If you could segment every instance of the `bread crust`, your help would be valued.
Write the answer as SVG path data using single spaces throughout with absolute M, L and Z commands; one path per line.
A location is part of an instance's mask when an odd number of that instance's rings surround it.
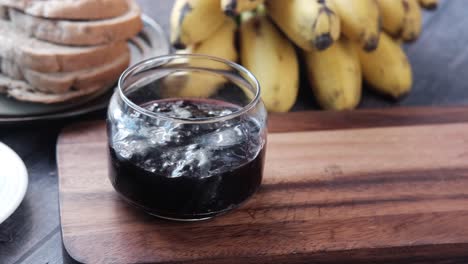
M 18 80 L 14 80 L 4 75 L 0 74 L 0 93 L 3 93 L 10 97 L 14 98 L 20 101 L 24 101 L 38 103 L 49 104 L 60 103 L 73 100 L 79 98 L 93 94 L 99 93 L 105 89 L 109 88 L 113 85 L 115 81 L 108 81 L 88 87 L 82 90 L 72 91 L 62 94 L 55 94 L 45 93 L 35 90 L 32 86 L 27 83 L 23 81 Z
M 61 20 L 52 20 L 45 18 L 32 16 L 15 9 L 10 8 L 9 12 L 9 16 L 12 24 L 17 28 L 36 38 L 58 44 L 83 46 L 84 45 L 100 45 L 130 39 L 143 29 L 143 23 L 141 19 L 141 11 L 137 4 L 133 1 L 129 1 L 130 9 L 123 15 L 113 18 L 101 20 L 83 21 Z
M 107 80 L 117 80 L 121 73 L 128 67 L 130 60 L 130 53 L 124 54 L 114 62 L 101 66 L 74 72 L 58 73 L 41 73 L 28 69 L 19 67 L 17 64 L 4 60 L 1 61 L 0 68 L 1 73 L 13 79 L 26 81 L 28 83 L 36 90 L 47 93 L 63 94 L 73 90 L 81 90 L 93 85 L 104 82 Z
M 128 0 L 0 0 L 0 5 L 16 8 L 21 10 L 28 14 L 48 18 L 82 20 L 88 20 L 105 19 L 119 16 L 128 11 Z
M 91 68 L 106 64 L 116 60 L 120 56 L 128 51 L 128 46 L 125 40 L 104 45 L 85 47 L 79 47 L 58 45 L 39 40 L 28 36 L 27 34 L 20 32 L 13 27 L 10 22 L 0 20 L 0 56 L 4 59 L 17 63 L 19 66 L 40 72 L 68 72 Z

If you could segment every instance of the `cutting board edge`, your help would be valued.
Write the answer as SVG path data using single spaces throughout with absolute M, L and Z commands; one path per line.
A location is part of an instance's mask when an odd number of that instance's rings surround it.
M 437 261 L 446 259 L 438 253 L 442 251 L 454 258 L 463 258 L 468 257 L 468 243 L 446 243 L 448 244 L 426 245 L 411 246 L 411 257 L 409 258 L 401 252 L 407 252 L 407 246 L 401 246 L 381 248 L 367 248 L 344 250 L 337 250 L 303 253 L 272 255 L 262 258 L 265 256 L 248 256 L 236 257 L 235 261 L 231 256 L 222 257 L 206 258 L 190 259 L 171 261 L 162 260 L 158 262 L 150 262 L 157 264 L 189 264 L 234 264 L 241 263 L 245 264 L 278 263 L 298 264 L 303 263 L 310 263 L 311 258 L 316 263 L 337 263 L 336 260 L 341 260 L 345 259 L 357 263 L 367 263 L 395 261 L 415 261 L 418 263 L 425 260 Z M 106 263 L 106 259 L 94 259 L 94 256 L 86 256 L 78 257 L 70 245 L 74 242 L 69 242 L 69 238 L 62 235 L 64 249 L 69 256 L 75 261 L 79 263 Z

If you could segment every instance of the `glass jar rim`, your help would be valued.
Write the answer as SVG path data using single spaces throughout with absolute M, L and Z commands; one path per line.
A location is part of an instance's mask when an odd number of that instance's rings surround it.
M 164 119 L 184 123 L 189 123 L 198 124 L 219 122 L 229 120 L 240 116 L 246 113 L 255 107 L 260 100 L 261 88 L 257 79 L 249 70 L 237 63 L 224 59 L 208 55 L 190 54 L 170 54 L 151 58 L 144 60 L 130 67 L 123 72 L 118 81 L 118 86 L 117 86 L 120 98 L 129 106 L 134 110 L 141 114 L 154 118 Z M 137 71 L 137 70 L 146 66 L 154 65 L 158 62 L 176 59 L 182 59 L 184 58 L 189 58 L 211 60 L 224 64 L 233 69 L 240 72 L 245 75 L 248 83 L 252 85 L 255 90 L 255 95 L 248 104 L 229 114 L 217 117 L 197 118 L 199 119 L 173 117 L 148 110 L 136 104 L 129 98 L 125 95 L 123 87 L 126 79 Z

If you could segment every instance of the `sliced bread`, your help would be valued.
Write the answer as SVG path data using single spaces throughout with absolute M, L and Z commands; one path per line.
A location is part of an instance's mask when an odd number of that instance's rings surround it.
M 0 93 L 3 93 L 18 100 L 31 102 L 48 104 L 59 103 L 68 101 L 82 97 L 100 92 L 104 89 L 109 88 L 113 85 L 115 81 L 108 80 L 104 82 L 90 86 L 85 89 L 74 91 L 70 91 L 66 93 L 62 94 L 52 94 L 40 92 L 33 87 L 29 84 L 23 81 L 14 80 L 4 75 L 0 74 Z
M 31 15 L 49 18 L 64 19 L 89 20 L 103 19 L 115 17 L 122 15 L 128 10 L 128 4 L 127 0 L 0 0 L 0 5 L 8 6 L 22 10 L 26 13 Z
M 17 63 L 19 66 L 31 69 L 40 72 L 68 72 L 91 68 L 114 61 L 122 54 L 128 52 L 128 47 L 125 41 L 116 42 L 111 44 L 88 47 L 77 47 L 57 45 L 44 41 L 39 40 L 15 29 L 13 25 L 9 22 L 0 20 L 0 57 L 7 60 Z
M 141 18 L 141 12 L 139 6 L 133 1 L 128 0 L 130 9 L 124 14 L 117 17 L 103 20 L 83 21 L 61 20 L 52 20 L 40 17 L 32 16 L 15 9 L 9 9 L 9 16 L 11 21 L 18 29 L 22 30 L 30 35 L 43 40 L 59 44 L 70 45 L 99 45 L 119 41 L 126 40 L 136 35 L 144 27 Z
M 117 59 L 111 63 L 96 67 L 74 72 L 47 73 L 43 73 L 19 67 L 17 64 L 10 62 L 6 60 L 2 60 L 0 64 L 0 72 L 4 75 L 16 80 L 24 80 L 37 90 L 46 93 L 53 93 L 58 94 L 67 93 L 71 91 L 84 90 L 91 86 L 110 80 L 116 81 L 121 73 L 128 67 L 130 60 L 130 54 L 128 52 L 123 54 Z

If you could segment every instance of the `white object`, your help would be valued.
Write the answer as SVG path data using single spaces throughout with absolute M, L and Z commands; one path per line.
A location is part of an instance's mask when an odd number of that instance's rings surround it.
M 17 209 L 24 197 L 27 189 L 28 181 L 28 174 L 25 165 L 19 156 L 7 146 L 0 142 L 0 224 L 3 222 Z

